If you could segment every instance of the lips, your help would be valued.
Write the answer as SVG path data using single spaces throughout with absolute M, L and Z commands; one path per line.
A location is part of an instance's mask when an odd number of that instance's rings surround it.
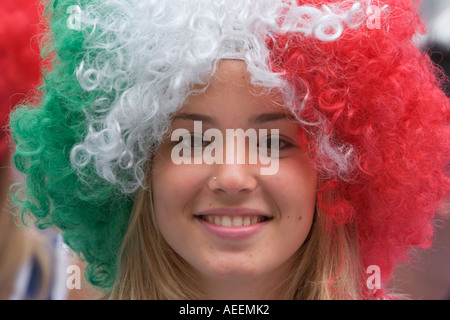
M 218 208 L 200 212 L 194 215 L 198 220 L 206 229 L 210 233 L 221 238 L 230 239 L 241 239 L 250 237 L 260 232 L 263 228 L 273 217 L 269 214 L 258 210 L 243 208 Z
M 239 227 L 251 225 L 265 221 L 269 218 L 262 216 L 230 216 L 226 215 L 222 216 L 218 215 L 203 215 L 198 217 L 199 218 L 210 223 L 220 226 L 229 227 Z

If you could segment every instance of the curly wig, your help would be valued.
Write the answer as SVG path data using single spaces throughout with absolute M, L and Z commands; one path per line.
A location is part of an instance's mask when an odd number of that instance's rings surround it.
M 20 106 L 11 117 L 11 125 L 16 147 L 14 158 L 16 167 L 25 175 L 27 181 L 13 190 L 13 198 L 23 214 L 33 213 L 40 227 L 55 226 L 62 230 L 66 243 L 89 263 L 87 271 L 90 282 L 105 289 L 110 288 L 117 274 L 119 251 L 133 204 L 133 196 L 143 185 L 145 164 L 155 151 L 169 127 L 171 114 L 179 109 L 196 84 L 207 85 L 220 59 L 237 58 L 246 61 L 253 84 L 282 92 L 287 107 L 313 139 L 305 143 L 317 168 L 326 179 L 318 194 L 318 204 L 337 226 L 352 222 L 357 224 L 361 262 L 365 266 L 380 266 L 383 283 L 389 282 L 396 263 L 407 260 L 409 247 L 428 247 L 432 241 L 434 215 L 449 197 L 449 102 L 442 90 L 442 74 L 414 44 L 414 35 L 424 31 L 413 0 L 354 1 L 288 0 L 214 0 L 144 0 L 52 0 L 47 3 L 46 12 L 49 22 L 48 41 L 43 50 L 52 63 L 45 73 L 40 103 Z M 333 202 L 320 195 L 332 191 L 339 195 Z

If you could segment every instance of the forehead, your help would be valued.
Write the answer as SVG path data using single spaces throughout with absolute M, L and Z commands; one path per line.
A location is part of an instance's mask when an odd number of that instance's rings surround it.
M 202 88 L 198 87 L 193 89 L 204 89 L 199 93 L 191 94 L 187 99 L 183 107 L 177 113 L 196 112 L 206 113 L 212 116 L 223 117 L 229 117 L 233 115 L 240 117 L 257 113 L 278 112 L 285 112 L 282 96 L 277 90 L 272 90 L 252 84 L 250 75 L 247 69 L 247 65 L 244 61 L 238 60 L 223 60 L 219 63 L 216 71 L 207 87 Z

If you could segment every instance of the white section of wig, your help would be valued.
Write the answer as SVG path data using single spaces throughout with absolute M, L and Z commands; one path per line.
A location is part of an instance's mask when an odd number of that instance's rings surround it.
M 293 89 L 283 80 L 282 75 L 274 73 L 269 69 L 269 51 L 265 42 L 270 35 L 296 32 L 306 37 L 311 36 L 323 41 L 336 41 L 345 28 L 356 28 L 366 21 L 365 9 L 372 1 L 345 1 L 317 7 L 296 5 L 295 1 L 273 0 L 107 0 L 94 2 L 90 5 L 81 8 L 81 30 L 85 37 L 84 47 L 87 51 L 75 73 L 80 85 L 84 90 L 100 92 L 99 96 L 86 112 L 88 131 L 84 141 L 74 146 L 71 153 L 71 164 L 81 173 L 84 167 L 92 164 L 99 176 L 114 184 L 119 184 L 125 193 L 133 193 L 141 186 L 144 176 L 143 166 L 162 140 L 170 125 L 170 115 L 179 109 L 192 91 L 193 84 L 207 85 L 215 71 L 218 61 L 225 58 L 240 59 L 246 61 L 253 84 L 281 91 L 287 100 L 294 101 Z M 330 136 L 317 137 L 320 154 L 329 160 L 324 162 L 330 171 L 344 174 L 351 171 L 354 154 L 351 145 L 330 149 Z M 287 103 L 301 109 L 308 97 L 307 93 L 300 105 Z

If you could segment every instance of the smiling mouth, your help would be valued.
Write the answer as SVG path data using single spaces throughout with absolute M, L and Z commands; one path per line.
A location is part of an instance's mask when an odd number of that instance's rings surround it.
M 271 220 L 271 218 L 264 216 L 242 216 L 212 215 L 199 215 L 198 218 L 202 220 L 218 226 L 229 227 L 239 227 L 248 226 L 260 223 Z

